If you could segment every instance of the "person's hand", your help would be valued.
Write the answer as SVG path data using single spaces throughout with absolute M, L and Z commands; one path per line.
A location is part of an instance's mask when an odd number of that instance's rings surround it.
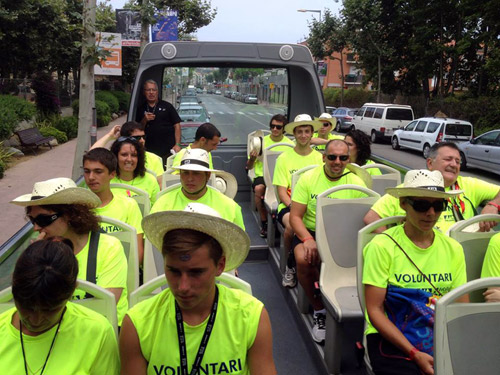
M 486 302 L 500 302 L 500 288 L 490 288 L 484 292 L 483 295 L 485 299 Z
M 145 112 L 144 117 L 145 118 L 147 122 L 152 121 L 155 119 L 155 114 L 150 112 Z
M 175 144 L 172 149 L 177 153 L 181 151 L 181 147 L 179 145 Z
M 250 158 L 253 162 L 258 156 L 258 152 L 256 150 L 252 150 L 250 153 Z
M 31 244 L 38 241 L 45 239 L 47 234 L 44 232 L 39 232 L 38 236 L 30 242 Z
M 414 360 L 415 362 L 418 366 L 423 374 L 428 375 L 433 375 L 434 373 L 434 361 L 433 357 L 428 354 L 424 352 L 418 351 L 420 352 L 415 353 Z
M 120 135 L 121 125 L 114 125 L 111 130 L 107 134 L 110 140 L 116 140 Z
M 482 232 L 487 232 L 494 228 L 498 223 L 494 221 L 485 221 L 479 223 L 479 227 L 480 227 L 479 231 Z M 498 210 L 497 207 L 487 204 L 486 204 L 482 210 L 480 215 L 487 214 L 498 214 Z
M 311 238 L 311 239 L 306 240 L 303 244 L 304 248 L 304 257 L 306 262 L 313 265 L 317 265 L 319 261 L 319 256 L 317 248 L 317 245 L 315 240 Z

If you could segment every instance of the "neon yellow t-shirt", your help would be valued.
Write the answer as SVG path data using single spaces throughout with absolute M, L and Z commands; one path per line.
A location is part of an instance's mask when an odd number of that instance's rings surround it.
M 294 189 L 291 201 L 307 205 L 307 208 L 303 218 L 303 222 L 308 230 L 315 231 L 316 215 L 317 196 L 328 189 L 338 186 L 348 184 L 358 185 L 366 187 L 364 183 L 359 177 L 352 173 L 348 173 L 337 181 L 332 181 L 327 178 L 324 171 L 324 165 L 321 165 L 304 173 L 297 182 Z M 329 198 L 342 199 L 349 199 L 365 197 L 367 196 L 363 193 L 352 189 L 333 193 L 328 196 Z
M 474 210 L 484 201 L 493 199 L 499 191 L 500 186 L 480 180 L 476 178 L 459 176 L 457 180 L 458 189 L 465 191 L 459 197 L 451 199 L 451 203 L 449 203 L 446 211 L 443 211 L 435 227 L 437 229 L 444 233 L 456 222 L 461 219 L 455 217 L 453 211 L 453 201 L 465 220 L 474 216 Z M 400 208 L 399 199 L 393 197 L 385 193 L 371 208 L 382 218 L 401 215 L 405 215 L 404 210 Z M 449 192 L 452 187 L 448 187 L 444 189 Z
M 297 154 L 294 149 L 290 149 L 279 155 L 276 161 L 273 178 L 273 185 L 280 186 L 287 188 L 290 196 L 291 194 L 291 182 L 293 173 L 309 165 L 323 165 L 323 158 L 321 153 L 315 150 L 305 156 Z M 280 203 L 277 210 L 278 212 L 286 206 L 282 203 Z
M 441 232 L 434 230 L 435 237 L 432 245 L 426 249 L 419 248 L 407 237 L 402 224 L 385 231 L 394 238 L 418 267 L 426 274 L 434 285 L 443 295 L 466 282 L 466 268 L 463 248 L 457 241 L 446 236 Z M 430 284 L 424 280 L 421 274 L 387 235 L 379 234 L 368 243 L 363 250 L 364 265 L 363 270 L 363 283 L 385 289 L 389 284 L 405 288 L 417 288 L 432 292 Z M 377 331 L 371 324 L 366 314 L 368 325 L 365 334 L 376 333 Z
M 110 181 L 110 183 L 117 183 L 124 184 L 139 188 L 147 192 L 150 198 L 151 205 L 155 202 L 156 196 L 160 190 L 160 188 L 157 179 L 150 173 L 146 172 L 143 177 L 139 176 L 130 181 L 126 181 L 121 179 L 117 176 Z M 118 194 L 123 196 L 130 197 L 137 195 L 133 192 L 128 190 L 122 189 L 115 189 L 111 188 L 114 195 Z
M 115 333 L 111 325 L 105 317 L 83 306 L 72 303 L 67 303 L 66 308 L 57 337 L 44 370 L 44 374 L 113 375 L 118 375 L 120 371 L 120 366 L 118 350 Z M 17 309 L 13 307 L 0 315 L 0 374 L 24 374 L 25 370 L 21 347 L 19 330 L 12 325 L 12 319 Z M 57 325 L 37 336 L 22 335 L 29 372 L 39 374 L 43 366 L 56 331 Z
M 192 149 L 191 145 L 193 144 L 189 144 L 186 148 L 181 149 L 175 156 L 171 167 L 178 167 L 180 164 L 181 160 L 187 149 Z M 209 160 L 209 168 L 214 170 L 213 165 L 211 152 L 208 152 Z M 173 174 L 177 174 L 179 173 L 178 169 L 171 173 Z
M 121 288 L 123 289 L 119 300 L 117 304 L 117 313 L 119 326 L 128 308 L 127 273 L 127 261 L 123 247 L 119 240 L 114 237 L 101 233 L 99 239 L 96 267 L 96 284 L 103 288 Z M 90 234 L 86 246 L 76 255 L 79 267 L 78 278 L 86 280 L 87 274 L 87 266 L 90 238 Z M 83 299 L 85 296 L 85 292 L 77 288 L 73 295 L 73 299 Z
M 491 277 L 500 277 L 500 233 L 493 236 L 490 240 L 485 256 L 482 269 L 481 276 L 482 278 Z
M 373 176 L 376 175 L 382 175 L 382 173 L 379 168 L 368 168 L 370 169 L 366 169 L 366 170 L 369 174 Z M 365 165 L 376 164 L 373 160 L 369 159 L 368 159 L 365 164 Z
M 284 135 L 282 139 L 276 142 L 272 140 L 270 135 L 266 135 L 263 139 L 263 144 L 262 148 L 264 149 L 274 144 L 279 143 L 287 143 L 293 145 L 294 145 L 294 142 Z M 255 178 L 256 177 L 263 177 L 263 162 L 258 159 L 256 159 L 254 163 Z M 279 151 L 283 152 L 290 149 L 290 147 L 286 146 L 278 146 L 275 148 L 273 148 L 273 151 Z
M 199 374 L 250 374 L 247 353 L 254 343 L 263 306 L 261 302 L 252 296 L 240 290 L 229 289 L 219 284 L 219 301 L 215 323 L 200 366 Z M 147 375 L 178 373 L 177 369 L 180 365 L 180 361 L 177 331 L 176 327 L 174 298 L 170 289 L 166 289 L 156 296 L 142 302 L 130 309 L 127 313 L 135 327 L 139 338 L 142 354 L 148 363 Z M 191 371 L 208 319 L 195 327 L 184 323 L 188 371 Z
M 134 227 L 139 235 L 143 233 L 141 223 L 143 217 L 137 202 L 134 199 L 118 195 L 114 195 L 110 203 L 103 207 L 99 207 L 91 210 L 97 215 L 110 217 L 121 221 Z M 100 223 L 100 227 L 107 233 L 116 232 L 120 230 L 114 226 L 104 223 Z
M 160 177 L 164 172 L 163 162 L 161 157 L 153 153 L 146 151 L 145 154 L 145 167 L 155 173 L 157 177 Z
M 213 188 L 207 187 L 207 192 L 202 197 L 197 200 L 191 200 L 185 196 L 180 187 L 177 188 L 162 195 L 151 209 L 150 214 L 161 211 L 182 210 L 190 203 L 201 203 L 213 208 L 221 215 L 221 217 L 239 226 L 245 231 L 245 228 L 242 216 L 241 207 L 233 200 Z
M 327 138 L 327 140 L 339 139 L 344 140 L 344 136 L 336 135 L 337 134 L 328 133 Z M 320 145 L 313 145 L 312 148 L 319 152 L 323 153 L 326 147 L 326 144 L 322 144 Z M 316 132 L 313 134 L 313 138 L 320 138 L 318 132 Z

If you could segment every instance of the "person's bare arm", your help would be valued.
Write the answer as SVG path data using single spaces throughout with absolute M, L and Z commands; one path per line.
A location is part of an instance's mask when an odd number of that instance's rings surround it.
M 308 263 L 313 264 L 318 264 L 319 260 L 319 254 L 317 248 L 317 244 L 304 224 L 303 219 L 307 209 L 307 205 L 297 202 L 293 202 L 290 212 L 290 224 L 294 232 L 300 240 L 307 240 L 303 242 L 305 259 Z
M 115 302 L 118 303 L 119 300 L 123 291 L 123 288 L 106 288 L 106 290 L 107 290 L 114 294 L 115 298 Z
M 176 153 L 180 151 L 181 149 L 181 147 L 179 145 L 181 141 L 181 128 L 180 123 L 176 123 L 175 125 L 174 123 L 175 137 L 175 144 L 173 147 L 173 148 Z
M 247 161 L 247 165 L 246 165 L 248 170 L 250 170 L 254 168 L 254 164 L 256 159 L 258 155 L 257 151 L 256 150 L 252 150 L 250 154 L 250 156 L 248 160 Z
M 287 207 L 290 206 L 291 202 L 291 197 L 288 195 L 287 188 L 282 186 L 277 186 L 278 197 L 279 197 L 281 203 L 285 204 Z
M 486 302 L 500 302 L 500 288 L 498 287 L 490 287 L 492 288 L 488 288 L 483 294 L 484 297 Z
M 486 204 L 483 209 L 482 208 L 481 214 L 498 214 L 500 213 L 499 209 L 495 206 L 493 204 L 500 205 L 500 189 L 499 191 L 495 197 L 491 201 L 487 202 L 492 204 Z M 479 224 L 480 230 L 478 231 L 483 232 L 487 232 L 496 226 L 498 223 L 494 221 L 489 221 L 491 222 L 480 222 Z
M 148 363 L 142 354 L 139 338 L 136 329 L 128 315 L 125 315 L 120 332 L 119 345 L 121 364 L 121 375 L 146 375 Z
M 386 289 L 370 285 L 365 284 L 365 298 L 367 311 L 370 321 L 377 330 L 384 338 L 404 352 L 408 356 L 413 347 L 400 330 L 389 320 L 385 314 L 384 302 L 386 294 Z M 434 374 L 434 362 L 433 357 L 426 353 L 418 351 L 414 356 L 414 360 L 424 374 L 429 375 Z
M 256 337 L 252 346 L 248 352 L 248 357 L 250 373 L 252 375 L 273 375 L 277 374 L 274 362 L 272 348 L 272 332 L 270 320 L 267 310 L 263 308 L 259 322 L 257 333 Z
M 106 147 L 106 146 L 109 142 L 114 141 L 120 136 L 120 133 L 121 125 L 114 125 L 110 131 L 99 139 L 92 145 L 90 149 L 92 149 L 100 147 Z
M 329 141 L 330 140 L 317 137 L 313 137 L 311 140 L 311 144 L 314 145 L 326 145 Z
M 376 213 L 376 212 L 371 209 L 370 209 L 365 216 L 363 220 L 366 226 L 367 225 L 372 223 L 382 218 Z M 386 228 L 385 226 L 379 228 L 374 231 L 375 233 L 379 233 L 383 232 Z

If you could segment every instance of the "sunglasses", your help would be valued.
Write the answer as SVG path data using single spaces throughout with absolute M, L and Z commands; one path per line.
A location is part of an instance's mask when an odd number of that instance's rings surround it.
M 122 136 L 117 139 L 117 142 L 122 142 L 129 141 L 133 143 L 137 143 L 138 141 L 139 140 L 135 137 L 144 137 L 142 136 L 132 136 L 124 137 L 126 136 Z
M 35 224 L 42 228 L 46 227 L 50 225 L 60 217 L 63 215 L 60 213 L 55 213 L 53 214 L 41 214 L 35 217 L 28 216 L 28 218 L 32 224 Z
M 406 200 L 411 207 L 417 212 L 422 212 L 420 213 L 427 212 L 431 207 L 433 208 L 435 212 L 441 212 L 445 210 L 446 210 L 448 202 L 446 200 L 442 200 L 434 201 L 432 202 L 427 200 L 417 199 L 406 198 Z
M 331 161 L 335 161 L 337 158 L 341 161 L 347 161 L 349 159 L 349 155 L 339 155 L 329 154 L 331 155 L 326 155 L 326 158 Z
M 323 126 L 323 127 L 327 127 L 333 125 L 331 123 L 327 122 L 322 122 Z
M 132 139 L 133 137 L 136 141 L 140 141 L 142 138 L 144 141 L 146 136 L 144 135 L 137 135 L 135 136 L 131 136 Z
M 283 125 L 277 125 L 271 124 L 273 125 L 270 125 L 271 130 L 272 129 L 274 128 L 280 130 L 283 128 Z

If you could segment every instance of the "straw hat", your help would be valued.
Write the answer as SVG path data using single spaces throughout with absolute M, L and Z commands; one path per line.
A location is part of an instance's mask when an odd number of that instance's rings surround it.
M 358 165 L 354 163 L 350 163 L 346 165 L 346 169 L 360 178 L 365 184 L 367 188 L 371 189 L 373 184 L 372 178 L 370 174 L 364 169 L 362 168 Z
M 256 151 L 258 155 L 257 159 L 262 160 L 263 150 L 263 139 L 264 135 L 265 135 L 263 131 L 259 129 L 251 134 L 249 134 L 247 146 L 247 154 L 249 157 L 252 151 Z
M 316 120 L 314 120 L 307 114 L 300 114 L 295 117 L 293 122 L 288 123 L 285 127 L 285 131 L 289 134 L 293 134 L 293 130 L 297 127 L 300 126 L 309 125 L 313 127 L 313 131 L 315 132 L 316 131 L 323 126 L 321 122 Z
M 329 113 L 322 113 L 319 117 L 315 117 L 314 120 L 319 121 L 325 121 L 329 122 L 334 128 L 336 126 L 337 120 L 334 116 L 333 118 Z
M 209 172 L 215 172 L 216 170 L 209 168 L 209 156 L 207 151 L 203 149 L 199 148 L 193 149 L 186 149 L 181 159 L 179 166 L 172 167 L 172 169 L 181 170 L 187 170 Z
M 446 199 L 450 197 L 456 196 L 462 193 L 462 190 L 451 190 L 445 193 L 444 180 L 440 171 L 418 170 L 411 170 L 406 173 L 403 185 L 402 187 L 386 188 L 386 193 L 387 193 L 397 198 L 404 197 L 417 197 L 440 198 Z
M 18 197 L 9 202 L 21 206 L 35 206 L 44 205 L 67 204 L 80 204 L 88 206 L 90 208 L 98 207 L 101 203 L 99 197 L 90 190 L 78 187 L 77 186 L 74 181 L 68 178 L 55 178 L 44 181 L 35 183 L 31 194 L 25 194 Z
M 215 177 L 215 188 L 222 193 L 228 197 L 232 199 L 235 197 L 238 189 L 237 181 L 233 174 L 223 171 L 214 171 Z
M 142 221 L 142 227 L 146 236 L 157 249 L 161 251 L 163 243 L 163 238 L 167 232 L 177 229 L 192 229 L 206 234 L 218 241 L 222 248 L 226 261 L 225 267 L 224 271 L 229 271 L 236 268 L 243 263 L 248 254 L 250 246 L 250 240 L 247 234 L 238 226 L 222 218 L 220 214 L 212 208 L 203 204 L 197 203 L 189 203 L 183 211 L 165 211 L 159 212 L 146 216 Z

